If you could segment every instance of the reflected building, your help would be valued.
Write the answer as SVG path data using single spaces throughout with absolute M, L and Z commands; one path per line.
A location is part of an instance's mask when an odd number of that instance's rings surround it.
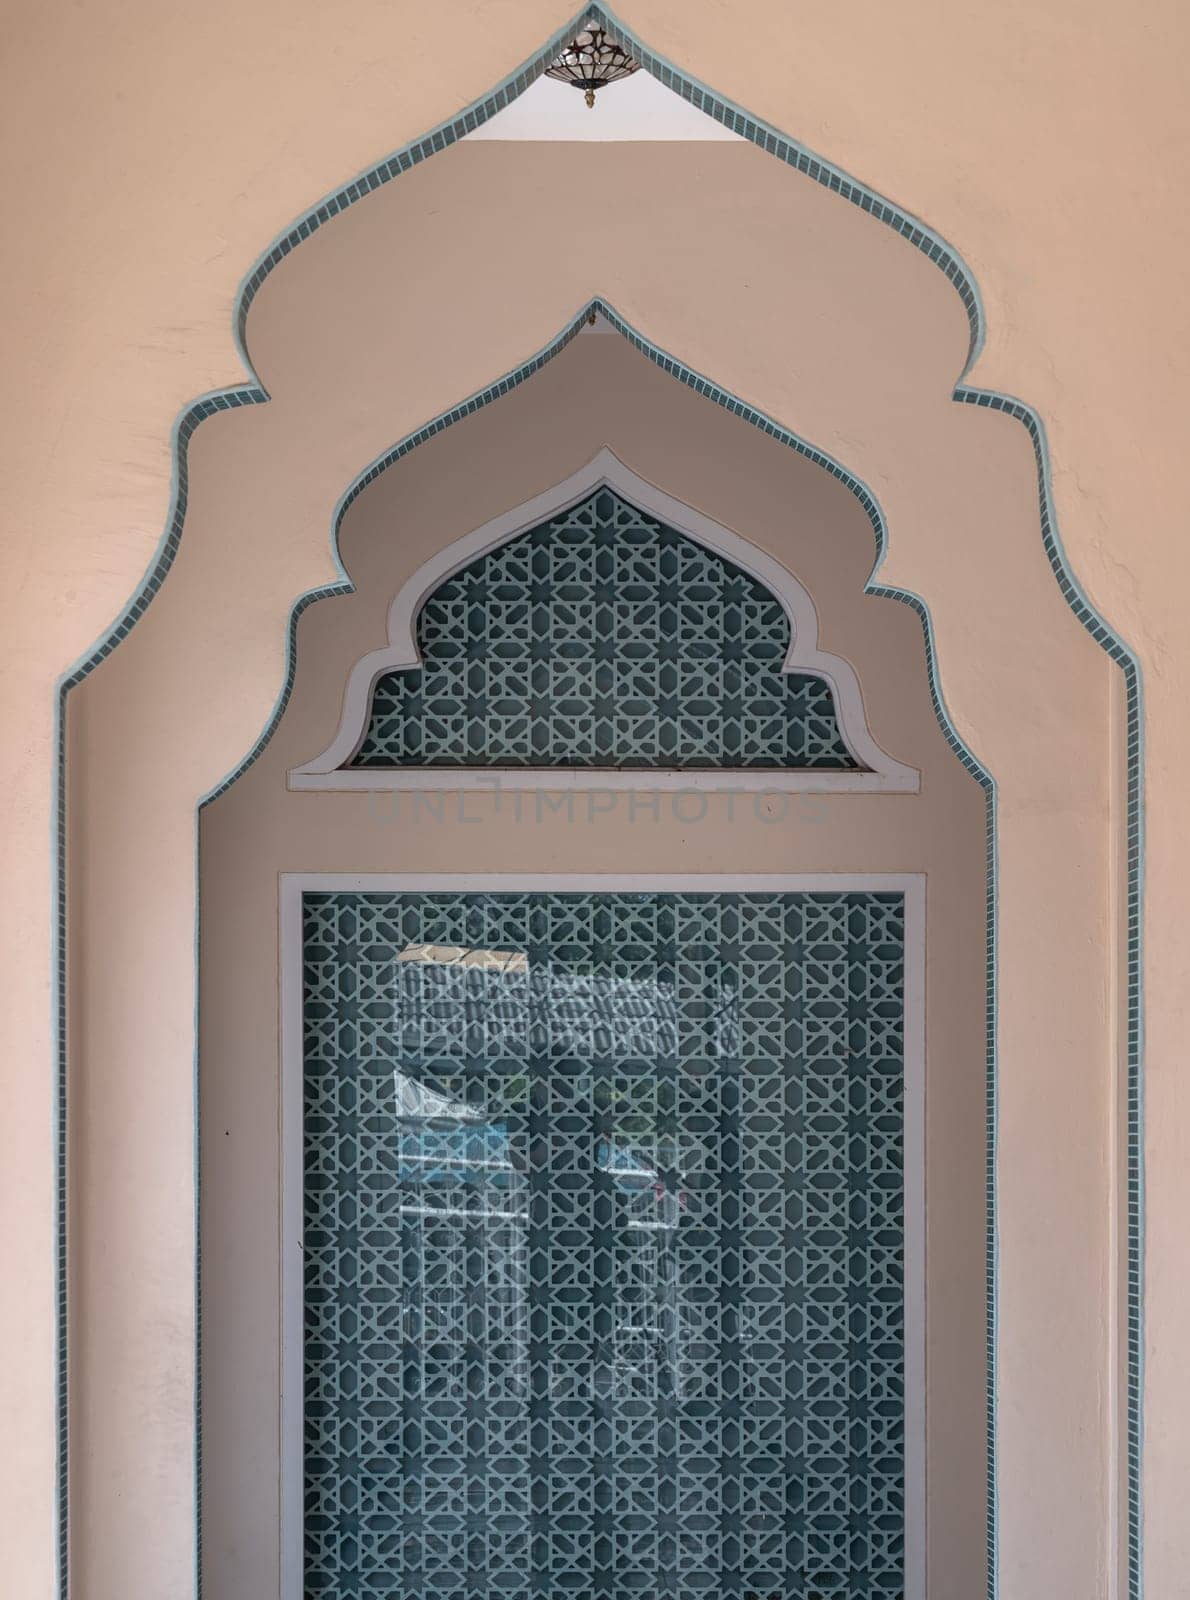
M 555 1600 L 560 1593 L 609 1600 L 644 1593 L 872 1597 L 901 1593 L 904 1539 L 903 1129 L 903 906 L 899 894 L 340 893 L 308 894 L 305 903 L 306 1570 L 326 1592 L 399 1593 L 403 1600 Z

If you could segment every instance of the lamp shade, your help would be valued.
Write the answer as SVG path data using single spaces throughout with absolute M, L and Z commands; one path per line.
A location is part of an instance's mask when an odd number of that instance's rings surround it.
M 583 90 L 588 106 L 594 107 L 596 90 L 633 74 L 639 69 L 639 63 L 600 27 L 593 25 L 581 30 L 565 47 L 554 61 L 545 69 L 548 76 Z

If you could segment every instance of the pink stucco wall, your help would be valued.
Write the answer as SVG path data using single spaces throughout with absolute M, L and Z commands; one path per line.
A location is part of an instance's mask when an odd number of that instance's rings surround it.
M 193 800 L 238 760 L 267 718 L 279 681 L 285 620 L 292 597 L 330 574 L 326 540 L 335 502 L 360 468 L 425 419 L 545 345 L 597 288 L 658 343 L 707 373 L 736 372 L 730 386 L 838 455 L 879 493 L 894 543 L 881 575 L 929 598 L 951 709 L 1001 782 L 1001 1131 L 1017 1181 L 1002 1194 L 1001 1237 L 1014 1243 L 1001 1275 L 1000 1447 L 1007 1526 L 1020 1546 L 1038 1543 L 1049 1587 L 1092 1589 L 1111 1565 L 1112 1247 L 1112 950 L 1101 937 L 1111 920 L 1109 664 L 1063 603 L 1036 535 L 1036 485 L 1028 438 L 1010 419 L 951 404 L 950 388 L 968 345 L 964 311 L 943 276 L 888 229 L 747 145 L 621 145 L 600 151 L 600 177 L 617 192 L 618 229 L 594 214 L 560 232 L 542 197 L 565 189 L 576 157 L 567 145 L 458 145 L 351 209 L 287 259 L 254 301 L 247 336 L 272 402 L 210 419 L 192 443 L 187 534 L 162 592 L 127 641 L 77 691 L 71 706 L 73 1041 L 79 1100 L 72 1171 L 76 1341 L 72 1542 L 76 1564 L 98 1595 L 128 1587 L 131 1573 L 176 1565 L 190 1529 L 193 1326 L 182 1314 L 192 1292 L 191 1090 Z M 1039 1417 L 1063 1466 L 1041 1497 L 1020 1475 L 1037 1447 Z M 1049 1231 L 1036 1230 L 1036 1189 L 1060 1140 L 1065 1154 Z M 145 884 L 145 909 L 111 917 L 133 880 Z M 396 314 L 395 282 L 417 287 L 416 315 Z M 1085 1527 L 1078 1542 L 1049 1541 L 1054 1521 Z M 144 1194 L 154 1199 L 129 1225 L 109 1226 Z M 170 1401 L 148 1416 L 139 1409 L 146 1391 Z M 1029 651 L 1005 647 L 1025 630 Z
M 4 1326 L 4 1551 L 15 1593 L 48 1596 L 53 1581 L 50 900 L 52 682 L 118 611 L 149 559 L 169 506 L 169 421 L 195 394 L 242 376 L 228 329 L 237 280 L 265 242 L 320 194 L 480 93 L 564 21 L 568 7 L 514 0 L 495 6 L 361 4 L 351 19 L 298 0 L 284 12 L 216 3 L 182 15 L 147 6 L 43 7 L 13 20 L 0 100 L 6 120 L 4 279 L 12 323 L 4 376 L 5 540 L 9 571 L 5 864 L 11 914 L 4 920 L 6 1107 L 0 1137 L 6 1281 L 20 1285 L 21 1314 Z M 1146 1527 L 1150 1592 L 1177 1593 L 1186 1567 L 1188 1290 L 1179 1266 L 1190 1121 L 1180 1060 L 1184 1031 L 1187 651 L 1181 622 L 1187 490 L 1179 468 L 1188 384 L 1186 309 L 1176 289 L 1186 252 L 1184 25 L 1178 6 L 1047 3 L 996 12 L 862 4 L 804 14 L 775 3 L 735 9 L 624 0 L 623 19 L 665 55 L 854 172 L 950 238 L 976 270 L 990 333 L 972 381 L 1024 395 L 1047 419 L 1063 540 L 1089 593 L 1139 650 L 1148 684 Z M 1113 1155 L 1109 1061 L 1091 1067 L 1094 1157 L 1080 1178 L 1061 1139 L 1044 1155 L 1029 1142 L 1038 1113 L 1059 1124 L 1084 1051 L 1075 1014 L 1061 1017 L 1059 1049 L 1039 1051 L 1028 1022 L 1054 1006 L 1053 974 L 1011 957 L 1042 940 L 1050 895 L 1060 893 L 1074 949 L 1052 953 L 1058 968 L 1104 948 L 1099 975 L 1073 990 L 1090 1015 L 1110 1016 L 1117 903 L 1095 848 L 1052 884 L 1054 835 L 1066 835 L 1087 747 L 1062 744 L 1071 703 L 1060 695 L 1052 780 L 1003 810 L 1003 976 L 1022 1013 L 1003 1033 L 1024 1074 L 1004 1105 L 1003 1574 L 1008 1595 L 1060 1593 L 1064 1559 L 1088 1561 L 1078 1593 L 1107 1593 L 1112 1577 L 1110 1471 L 1091 1472 L 1101 1490 L 1049 1498 L 1114 1447 L 1111 1338 L 1069 1309 L 1095 1288 L 1110 1305 Z M 83 1593 L 182 1592 L 189 1581 L 188 1055 L 193 876 L 165 776 L 144 773 L 140 865 L 150 887 L 129 961 L 169 948 L 178 989 L 146 994 L 142 1020 L 157 1029 L 139 1103 L 89 1126 L 86 1080 L 77 1114 L 81 1151 L 121 1166 L 120 1127 L 156 1155 L 124 1169 L 148 1182 L 100 1215 L 123 1289 L 132 1404 L 142 1543 L 113 1527 L 115 1567 Z M 731 273 L 736 338 L 722 337 L 683 266 L 621 297 L 654 337 L 857 466 L 866 462 L 883 499 L 876 418 L 809 409 L 795 382 L 800 356 L 778 369 L 760 311 L 782 296 L 745 298 Z M 945 593 L 997 578 L 974 560 L 999 546 L 957 518 L 950 539 L 916 547 L 907 505 L 889 494 L 894 549 L 885 575 L 937 597 L 944 685 L 960 725 L 993 766 L 1010 712 L 961 621 L 946 622 Z M 282 601 L 324 571 L 328 500 L 294 496 L 284 539 L 259 548 L 271 587 L 259 637 L 238 652 L 238 695 L 193 725 L 206 757 L 173 777 L 194 783 L 249 740 L 278 681 Z M 485 320 L 484 377 L 516 364 L 601 275 L 574 251 L 522 316 Z M 392 402 L 390 438 L 467 390 L 467 350 L 442 346 Z M 1046 1338 L 1071 1351 L 1072 1384 L 1105 1385 L 1102 1397 L 1039 1432 L 1029 1386 Z M 1037 538 L 1026 446 L 1016 425 L 952 411 L 947 427 L 999 452 Z M 1046 639 L 1064 627 L 1040 598 L 1038 614 L 1003 613 L 1026 650 L 1020 684 L 1047 682 Z M 1089 664 L 1074 673 L 1119 739 L 1111 679 Z M 939 409 L 960 365 L 958 321 L 930 388 Z M 327 493 L 361 464 L 348 448 L 326 460 Z M 1085 815 L 1106 856 L 1118 834 L 1094 801 Z M 752 343 L 738 339 L 740 311 L 756 307 Z M 890 370 L 857 352 L 855 375 Z

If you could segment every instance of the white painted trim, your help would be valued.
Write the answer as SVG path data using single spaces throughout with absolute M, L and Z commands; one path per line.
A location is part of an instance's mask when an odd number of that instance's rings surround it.
M 495 518 L 436 553 L 407 580 L 389 607 L 386 645 L 361 657 L 349 676 L 339 727 L 330 745 L 319 755 L 289 772 L 290 789 L 469 789 L 497 783 L 506 790 L 587 788 L 670 789 L 730 789 L 814 792 L 918 792 L 921 775 L 882 750 L 869 730 L 859 680 L 849 661 L 818 649 L 818 618 L 811 596 L 790 571 L 757 546 L 638 476 L 604 445 L 585 467 L 522 505 Z M 475 559 L 574 506 L 603 485 L 612 488 L 643 511 L 728 559 L 760 581 L 781 604 L 791 623 L 791 644 L 782 671 L 817 675 L 831 688 L 842 738 L 863 771 L 726 769 L 658 772 L 647 769 L 586 769 L 438 768 L 353 769 L 348 766 L 365 738 L 375 683 L 387 672 L 412 669 L 421 664 L 416 641 L 416 619 L 429 596 L 448 578 Z
M 885 780 L 882 774 L 851 769 L 799 769 L 505 768 L 343 768 L 327 774 L 311 774 L 301 767 L 290 772 L 288 787 L 293 790 L 415 792 L 479 792 L 513 793 L 538 791 L 602 793 L 606 792 L 689 793 L 716 792 L 782 794 L 795 793 L 916 793 L 919 786 L 916 772 L 912 784 Z
M 303 1232 L 304 1210 L 304 1160 L 303 897 L 306 892 L 658 892 L 900 892 L 905 902 L 904 1077 L 904 1171 L 905 1589 L 906 1600 L 926 1600 L 926 1174 L 925 1170 L 926 1066 L 926 875 L 921 873 L 711 874 L 554 874 L 482 873 L 281 873 L 279 884 L 280 954 L 280 1372 L 280 1600 L 302 1600 L 304 1592 L 303 1500 L 304 1460 L 303 1371 L 304 1314 Z
M 465 136 L 470 140 L 598 142 L 641 141 L 661 142 L 746 141 L 732 130 L 676 94 L 646 70 L 599 93 L 596 107 L 590 110 L 573 87 L 541 75 L 513 101 Z

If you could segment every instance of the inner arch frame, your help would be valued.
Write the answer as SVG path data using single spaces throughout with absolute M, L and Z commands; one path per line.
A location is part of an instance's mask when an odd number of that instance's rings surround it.
M 400 588 L 388 608 L 386 645 L 360 656 L 349 676 L 337 732 L 324 751 L 288 772 L 290 789 L 340 790 L 434 788 L 490 788 L 496 779 L 504 790 L 589 787 L 645 790 L 724 789 L 761 791 L 918 793 L 921 773 L 887 753 L 870 732 L 859 678 L 847 659 L 819 648 L 817 612 L 810 594 L 790 570 L 758 546 L 633 471 L 605 445 L 582 468 L 525 503 L 488 520 L 424 561 Z M 421 664 L 416 629 L 421 609 L 442 584 L 474 563 L 576 506 L 605 487 L 632 506 L 752 578 L 778 603 L 790 627 L 790 645 L 780 671 L 821 680 L 831 692 L 839 733 L 857 766 L 848 768 L 643 765 L 629 767 L 587 766 L 353 766 L 353 760 L 366 736 L 374 692 L 381 678 L 392 672 L 414 670 Z

